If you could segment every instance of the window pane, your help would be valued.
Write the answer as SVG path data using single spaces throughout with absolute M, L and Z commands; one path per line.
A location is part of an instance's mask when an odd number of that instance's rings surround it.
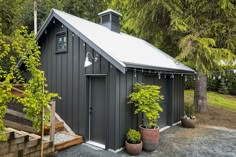
M 67 49 L 67 40 L 66 33 L 62 34 L 60 34 L 56 36 L 57 40 L 57 45 L 56 43 L 57 47 L 57 51 L 66 51 Z

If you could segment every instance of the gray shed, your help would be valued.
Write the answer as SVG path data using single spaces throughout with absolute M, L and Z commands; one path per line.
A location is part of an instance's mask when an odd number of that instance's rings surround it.
M 165 99 L 160 103 L 164 110 L 158 122 L 160 127 L 170 126 L 179 121 L 184 112 L 183 106 L 184 100 L 184 74 L 195 73 L 192 69 L 178 62 L 174 59 L 160 50 L 143 40 L 124 33 L 120 32 L 120 14 L 110 9 L 98 14 L 101 18 L 101 23 L 97 24 L 55 9 L 52 9 L 50 14 L 37 34 L 37 39 L 42 51 L 42 68 L 45 72 L 49 86 L 49 91 L 59 93 L 62 99 L 57 101 L 56 111 L 75 132 L 83 136 L 85 141 L 95 144 L 106 149 L 116 150 L 123 147 L 126 133 L 129 128 L 137 128 L 143 118 L 142 115 L 133 115 L 134 108 L 127 104 L 129 95 L 135 82 L 142 82 L 146 84 L 155 84 L 161 86 L 161 92 Z

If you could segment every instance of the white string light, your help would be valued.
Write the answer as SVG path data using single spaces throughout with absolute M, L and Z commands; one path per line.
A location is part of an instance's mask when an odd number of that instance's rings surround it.
M 162 74 L 158 73 L 158 79 L 161 79 L 161 75 Z
M 184 77 L 185 81 L 189 81 L 188 80 L 187 76 L 189 75 L 190 77 L 192 74 L 193 80 L 198 80 L 201 78 L 196 75 L 197 73 L 180 72 L 163 71 L 158 70 L 144 69 L 126 68 L 126 72 L 128 70 L 135 71 L 134 73 L 134 77 L 137 77 L 137 74 L 135 74 L 139 71 L 143 73 L 156 75 L 159 78 L 157 79 L 161 79 L 161 75 L 163 75 L 163 78 L 166 79 L 167 79 L 167 75 L 169 75 L 173 80 L 174 76 L 175 75 L 181 75 L 179 76 Z M 211 71 L 213 72 L 209 72 L 206 74 L 208 78 L 215 80 L 217 79 L 221 79 L 222 77 L 222 73 L 225 74 L 225 73 L 217 71 Z M 235 71 L 233 70 L 228 70 L 228 72 L 232 72 L 236 74 L 236 69 Z

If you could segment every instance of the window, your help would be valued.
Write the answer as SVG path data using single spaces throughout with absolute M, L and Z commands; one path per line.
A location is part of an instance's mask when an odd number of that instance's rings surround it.
M 66 52 L 67 50 L 67 37 L 66 32 L 61 32 L 63 33 L 58 33 L 56 36 L 56 51 L 59 52 Z

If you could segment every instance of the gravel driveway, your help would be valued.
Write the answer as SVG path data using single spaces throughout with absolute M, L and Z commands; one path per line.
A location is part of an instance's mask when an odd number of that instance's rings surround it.
M 156 151 L 152 152 L 142 152 L 140 156 L 155 157 L 204 157 L 236 157 L 236 130 L 232 130 L 224 128 L 216 127 L 204 126 L 200 126 L 194 129 L 186 129 L 179 126 L 175 126 L 162 132 L 160 136 L 160 141 Z M 75 157 L 84 156 L 89 157 L 104 156 L 115 156 L 128 157 L 129 155 L 124 151 L 117 154 L 102 150 L 97 150 L 87 146 L 88 145 L 82 145 L 76 146 L 68 149 L 62 152 L 59 152 L 57 156 L 60 157 Z

